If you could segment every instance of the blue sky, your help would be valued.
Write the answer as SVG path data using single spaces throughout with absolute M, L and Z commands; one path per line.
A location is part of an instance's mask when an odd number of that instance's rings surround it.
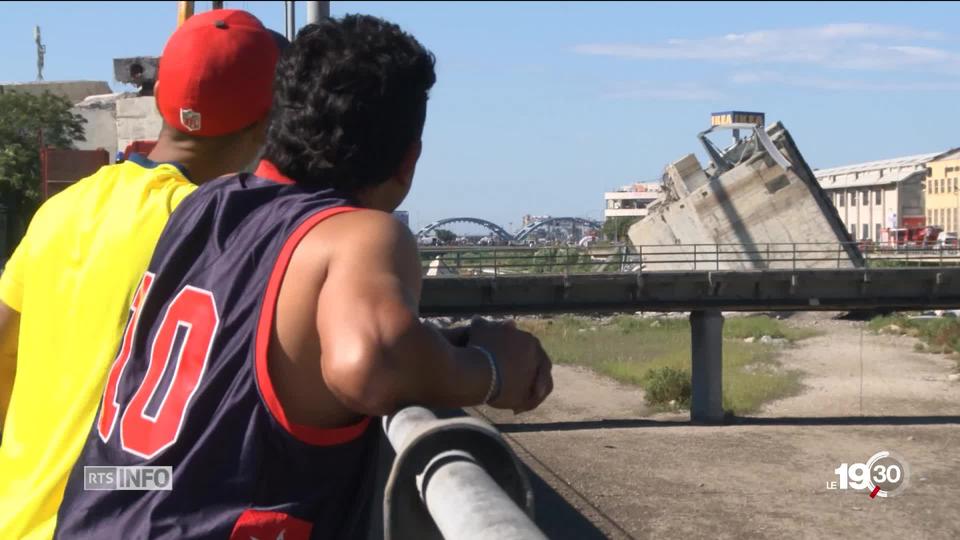
M 432 94 L 424 148 L 413 193 L 402 208 L 411 211 L 411 226 L 454 215 L 482 217 L 516 229 L 523 213 L 601 217 L 603 191 L 628 183 L 658 178 L 665 164 L 697 149 L 696 133 L 709 125 L 709 112 L 733 109 L 766 111 L 768 121 L 784 121 L 812 168 L 960 147 L 960 3 L 759 3 L 633 3 L 571 2 L 567 3 L 333 2 L 332 14 L 368 13 L 388 18 L 411 32 L 438 57 L 438 82 Z M 36 73 L 32 26 L 40 23 L 47 46 L 46 80 L 111 79 L 113 57 L 158 54 L 176 22 L 176 2 L 6 2 L 0 18 L 1 80 L 31 81 Z M 275 30 L 284 30 L 281 2 L 227 2 L 225 6 L 249 9 Z M 300 2 L 297 22 L 303 24 L 305 6 Z M 198 11 L 209 9 L 209 2 L 197 2 Z

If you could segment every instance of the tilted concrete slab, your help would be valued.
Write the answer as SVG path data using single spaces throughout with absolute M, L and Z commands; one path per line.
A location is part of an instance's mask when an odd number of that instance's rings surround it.
M 733 167 L 717 175 L 718 166 L 712 163 L 705 171 L 691 153 L 668 166 L 663 177 L 665 200 L 651 209 L 649 215 L 628 230 L 630 242 L 653 255 L 656 250 L 648 246 L 670 246 L 675 252 L 679 246 L 723 244 L 722 253 L 740 255 L 717 257 L 713 270 L 748 270 L 782 268 L 760 253 L 766 250 L 783 251 L 782 244 L 804 243 L 847 244 L 836 253 L 822 257 L 806 257 L 799 261 L 789 263 L 791 268 L 854 268 L 862 265 L 863 260 L 829 199 L 818 183 L 786 129 L 778 122 L 765 132 L 788 164 L 772 156 L 752 137 L 743 140 L 722 155 Z M 648 257 L 656 267 L 643 269 L 672 271 L 704 269 L 702 262 L 685 262 L 682 257 L 665 260 Z

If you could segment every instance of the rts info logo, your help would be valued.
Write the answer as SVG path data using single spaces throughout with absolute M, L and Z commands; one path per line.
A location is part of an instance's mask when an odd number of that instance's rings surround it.
M 899 456 L 889 451 L 881 451 L 870 457 L 866 463 L 841 463 L 834 473 L 839 477 L 839 481 L 832 481 L 827 483 L 827 490 L 847 490 L 864 491 L 869 493 L 870 498 L 883 497 L 893 497 L 903 492 L 908 482 L 909 472 L 908 464 Z

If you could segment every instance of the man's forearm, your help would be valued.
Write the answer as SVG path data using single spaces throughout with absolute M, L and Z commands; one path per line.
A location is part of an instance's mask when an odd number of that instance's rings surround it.
M 466 342 L 465 330 L 455 331 L 441 331 L 426 325 L 410 329 L 409 335 L 398 341 L 397 346 L 385 351 L 390 358 L 389 363 L 395 374 L 394 380 L 398 383 L 396 390 L 396 407 L 412 404 L 417 404 L 432 407 L 463 407 L 481 404 L 489 389 L 492 373 L 488 360 L 478 349 L 453 345 Z
M 404 406 L 413 405 L 442 408 L 452 408 L 478 405 L 483 401 L 490 387 L 492 372 L 489 362 L 483 353 L 473 348 L 454 346 L 442 332 L 430 325 L 421 323 L 415 316 L 397 326 L 386 330 L 381 327 L 376 340 L 364 339 L 358 335 L 356 341 L 343 338 L 338 345 L 344 349 L 326 351 L 324 369 L 326 384 L 348 407 L 360 413 L 371 415 L 389 414 Z

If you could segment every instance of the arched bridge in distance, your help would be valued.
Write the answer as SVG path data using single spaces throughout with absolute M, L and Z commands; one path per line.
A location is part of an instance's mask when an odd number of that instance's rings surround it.
M 416 234 L 417 238 L 422 238 L 428 235 L 435 230 L 444 225 L 454 223 L 469 223 L 481 226 L 492 232 L 505 241 L 512 241 L 514 236 L 495 223 L 480 218 L 464 217 L 453 217 L 435 221 L 425 226 Z
M 572 225 L 578 225 L 598 229 L 602 227 L 601 223 L 595 221 L 574 217 L 552 217 L 550 218 L 534 222 L 527 225 L 520 229 L 514 236 L 514 240 L 518 241 L 522 241 L 534 231 L 542 227 L 564 223 L 569 223 Z
M 599 229 L 603 225 L 598 222 L 582 218 L 572 217 L 553 217 L 528 224 L 519 230 L 515 235 L 510 233 L 500 226 L 485 219 L 469 217 L 452 217 L 435 221 L 425 226 L 416 233 L 417 238 L 423 238 L 444 225 L 454 223 L 468 223 L 478 225 L 487 229 L 505 241 L 522 241 L 533 232 L 542 227 L 567 223 Z

